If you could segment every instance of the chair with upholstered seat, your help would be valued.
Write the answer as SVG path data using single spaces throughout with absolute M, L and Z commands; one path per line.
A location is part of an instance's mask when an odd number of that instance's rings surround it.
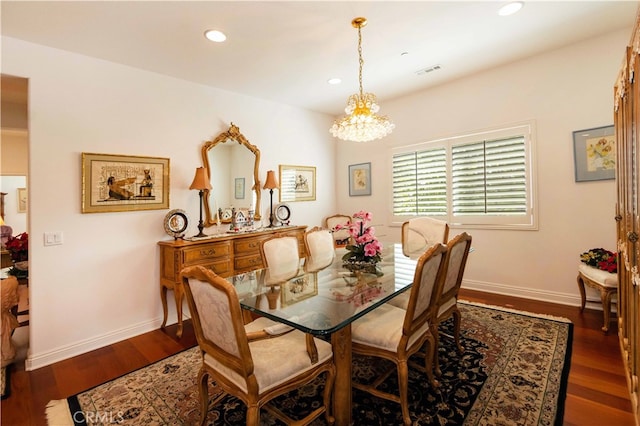
M 239 300 L 233 285 L 213 272 L 201 266 L 194 266 L 183 269 L 181 276 L 190 310 L 195 333 L 203 357 L 202 366 L 198 375 L 201 414 L 200 423 L 205 424 L 209 405 L 208 380 L 210 375 L 224 392 L 233 395 L 244 402 L 247 406 L 246 425 L 257 426 L 260 422 L 260 408 L 263 407 L 273 415 L 288 424 L 308 424 L 323 413 L 328 424 L 335 422 L 330 411 L 330 401 L 335 372 L 331 344 L 296 330 L 273 337 L 264 329 L 256 329 L 255 323 L 244 325 Z M 274 398 L 311 382 L 322 373 L 326 373 L 326 381 L 323 393 L 323 404 L 312 411 L 302 419 L 294 421 L 269 402 Z M 224 395 L 223 392 L 212 404 L 217 404 Z
M 335 247 L 343 247 L 347 245 L 351 237 L 347 229 L 336 229 L 336 225 L 345 225 L 353 220 L 351 216 L 347 215 L 339 214 L 338 214 L 327 217 L 325 220 L 325 227 L 331 231 L 333 236 L 334 242 Z
M 578 267 L 578 272 L 577 281 L 581 297 L 581 305 L 580 312 L 583 312 L 586 304 L 586 299 L 585 284 L 599 292 L 603 309 L 604 321 L 602 330 L 606 335 L 609 329 L 611 310 L 611 300 L 613 295 L 617 294 L 618 288 L 618 278 L 616 273 L 612 273 L 581 263 Z
M 307 272 L 317 271 L 328 266 L 333 262 L 335 255 L 334 240 L 330 230 L 318 227 L 315 227 L 305 232 L 304 237 L 305 246 L 307 254 L 307 258 L 304 265 Z
M 427 249 L 432 245 L 436 243 L 441 243 L 446 244 L 448 240 L 449 228 L 447 222 L 429 217 L 418 217 L 410 220 L 402 224 L 402 244 L 403 254 L 408 257 L 417 258 Z
M 437 301 L 442 290 L 443 276 L 445 265 L 446 246 L 437 243 L 421 256 L 417 264 L 406 310 L 385 304 L 373 310 L 352 324 L 352 351 L 357 354 L 383 358 L 394 362 L 398 379 L 399 395 L 386 392 L 378 388 L 394 370 L 387 372 L 370 384 L 354 382 L 353 386 L 379 397 L 400 403 L 405 425 L 412 425 L 408 405 L 408 362 L 410 357 L 426 345 L 425 368 L 429 382 L 436 388 L 438 384 L 432 373 L 433 358 L 435 353 L 435 340 L 431 330 L 431 323 L 437 311 Z

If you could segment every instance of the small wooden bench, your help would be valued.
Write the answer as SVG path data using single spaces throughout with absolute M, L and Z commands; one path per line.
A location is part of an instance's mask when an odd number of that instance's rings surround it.
M 586 302 L 585 284 L 595 290 L 599 291 L 603 307 L 604 319 L 602 330 L 605 334 L 608 332 L 610 322 L 611 306 L 611 299 L 614 294 L 617 294 L 618 288 L 618 279 L 616 274 L 601 270 L 591 266 L 581 263 L 578 268 L 578 272 L 577 281 L 581 296 L 581 312 L 584 310 Z

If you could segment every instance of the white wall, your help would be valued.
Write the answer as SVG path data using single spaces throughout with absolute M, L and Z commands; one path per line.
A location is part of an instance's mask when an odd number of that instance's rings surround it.
M 338 203 L 341 212 L 351 213 L 363 208 L 372 210 L 376 222 L 389 226 L 391 211 L 390 185 L 391 179 L 390 148 L 532 119 L 536 121 L 537 129 L 538 203 L 539 231 L 452 229 L 453 235 L 466 230 L 472 235 L 474 251 L 469 258 L 463 287 L 576 305 L 580 299 L 575 277 L 579 254 L 590 248 L 601 246 L 616 251 L 615 219 L 616 181 L 575 182 L 572 131 L 613 124 L 613 85 L 631 33 L 631 28 L 621 31 L 484 72 L 474 76 L 393 101 L 381 102 L 381 113 L 388 115 L 398 126 L 387 139 L 368 143 L 366 151 L 357 143 L 342 143 L 338 145 L 337 167 Z M 372 161 L 372 197 L 349 197 L 346 187 L 348 164 Z M 380 232 L 397 241 L 401 238 L 398 227 L 383 226 Z
M 261 150 L 260 177 L 264 179 L 268 169 L 277 170 L 278 164 L 317 166 L 317 201 L 290 203 L 293 224 L 320 225 L 323 217 L 335 211 L 335 197 L 332 191 L 322 189 L 335 187 L 334 175 L 335 143 L 328 133 L 331 117 L 203 86 L 63 51 L 2 37 L 2 73 L 29 78 L 30 159 L 28 176 L 30 196 L 29 230 L 32 241 L 30 247 L 30 352 L 27 368 L 35 368 L 157 328 L 163 319 L 159 294 L 159 250 L 156 242 L 170 238 L 163 231 L 163 219 L 168 210 L 81 214 L 81 152 L 170 157 L 170 208 L 184 208 L 193 220 L 188 234 L 196 235 L 199 210 L 197 192 L 188 190 L 196 167 L 201 166 L 200 149 L 203 142 L 228 129 L 230 122 L 236 124 L 247 139 Z M 43 232 L 63 231 L 64 245 L 43 247 Z M 170 322 L 175 322 L 174 308 L 170 302 Z M 263 192 L 263 203 L 268 207 L 268 192 Z
M 171 185 L 170 208 L 183 208 L 195 219 L 199 213 L 197 192 L 188 190 L 196 166 L 201 165 L 200 144 L 227 129 L 231 120 L 261 152 L 260 176 L 282 164 L 317 166 L 317 201 L 290 203 L 293 223 L 313 226 L 333 212 L 352 213 L 363 208 L 372 211 L 382 239 L 399 241 L 399 229 L 390 225 L 390 168 L 388 159 L 391 147 L 531 119 L 537 120 L 539 231 L 495 231 L 471 230 L 475 251 L 470 258 L 463 286 L 576 305 L 579 297 L 575 279 L 579 253 L 594 246 L 615 248 L 615 181 L 574 183 L 572 130 L 612 124 L 612 87 L 632 28 L 515 63 L 400 99 L 382 102 L 382 112 L 392 118 L 398 127 L 389 138 L 364 145 L 334 141 L 329 135 L 330 117 L 12 39 L 2 38 L 2 72 L 30 79 L 29 231 L 32 236 L 30 276 L 31 328 L 29 366 L 35 368 L 159 327 L 163 313 L 160 302 L 157 241 L 169 238 L 161 231 L 165 211 L 80 214 L 80 152 L 169 157 L 171 161 Z M 348 164 L 372 162 L 372 196 L 348 197 Z M 63 231 L 64 245 L 43 247 L 42 234 L 48 231 Z M 263 207 L 268 208 L 268 193 L 263 191 Z M 172 304 L 169 322 L 175 322 Z M 196 219 L 189 232 L 196 234 Z

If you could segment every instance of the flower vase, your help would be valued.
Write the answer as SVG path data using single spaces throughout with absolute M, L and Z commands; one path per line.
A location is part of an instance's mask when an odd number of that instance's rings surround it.
M 357 276 L 359 272 L 360 273 L 367 273 L 374 274 L 377 276 L 382 276 L 382 271 L 378 263 L 378 262 L 367 260 L 347 259 L 343 261 L 343 267 L 348 270 L 351 271 L 353 276 Z

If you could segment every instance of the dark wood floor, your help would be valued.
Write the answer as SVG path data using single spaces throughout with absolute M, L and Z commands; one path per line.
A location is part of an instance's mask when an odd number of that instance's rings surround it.
M 462 299 L 569 318 L 574 324 L 574 334 L 571 367 L 565 410 L 564 425 L 606 425 L 631 426 L 635 425 L 618 345 L 617 330 L 613 322 L 609 334 L 605 336 L 600 330 L 602 323 L 602 311 L 588 311 L 580 315 L 579 308 L 477 292 L 462 289 Z M 25 425 L 46 425 L 44 409 L 48 401 L 67 397 L 178 352 L 196 344 L 191 324 L 187 322 L 182 339 L 175 339 L 175 326 L 169 327 L 166 333 L 158 330 L 67 360 L 29 372 L 15 366 L 11 374 L 11 395 L 1 402 L 1 424 L 14 426 Z

